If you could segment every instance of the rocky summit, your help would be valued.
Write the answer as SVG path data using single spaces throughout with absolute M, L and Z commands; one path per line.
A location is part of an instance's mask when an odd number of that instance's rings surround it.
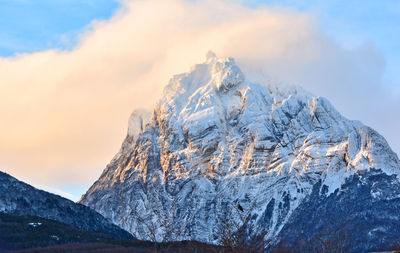
M 323 236 L 332 235 L 339 231 L 346 240 L 349 252 L 377 249 L 394 242 L 395 238 L 400 238 L 400 213 L 397 209 L 400 203 L 399 160 L 382 136 L 369 127 L 344 117 L 324 98 L 312 95 L 299 87 L 270 84 L 259 84 L 249 81 L 232 58 L 219 58 L 209 53 L 206 62 L 193 67 L 190 72 L 174 76 L 166 87 L 163 95 L 151 113 L 144 111 L 135 111 L 130 118 L 128 134 L 120 150 L 98 179 L 79 202 L 94 209 L 140 239 L 161 241 L 176 240 L 195 240 L 211 243 L 220 243 L 225 224 L 239 224 L 244 220 L 251 229 L 250 233 L 262 235 L 264 239 L 276 243 L 283 242 L 292 245 L 316 239 L 323 242 Z

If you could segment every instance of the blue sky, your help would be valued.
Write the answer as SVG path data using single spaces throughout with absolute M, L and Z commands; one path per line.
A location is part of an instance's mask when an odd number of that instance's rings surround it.
M 0 56 L 11 56 L 17 53 L 28 53 L 53 48 L 69 49 L 75 44 L 77 35 L 93 20 L 100 20 L 110 18 L 119 5 L 117 1 L 103 0 L 4 0 L 0 0 Z

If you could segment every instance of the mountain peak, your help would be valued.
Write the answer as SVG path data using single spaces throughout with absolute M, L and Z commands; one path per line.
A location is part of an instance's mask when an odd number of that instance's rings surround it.
M 224 58 L 222 59 L 217 59 L 214 64 L 212 71 L 213 75 L 212 79 L 218 91 L 226 92 L 232 88 L 235 87 L 243 82 L 245 78 L 242 72 L 236 64 L 234 58 Z
M 206 62 L 212 61 L 217 58 L 216 54 L 212 51 L 211 50 L 207 52 L 206 57 Z
M 245 210 L 250 210 L 253 224 L 268 230 L 268 239 L 276 239 L 284 227 L 289 224 L 291 216 L 313 196 L 318 195 L 315 199 L 328 198 L 338 193 L 354 177 L 360 180 L 372 170 L 395 177 L 382 177 L 395 181 L 400 168 L 400 162 L 381 135 L 357 121 L 346 119 L 325 99 L 311 94 L 298 87 L 269 84 L 261 85 L 248 80 L 232 58 L 219 58 L 209 52 L 206 62 L 194 66 L 190 72 L 177 75 L 172 78 L 155 108 L 151 123 L 141 130 L 136 139 L 127 138 L 120 152 L 107 167 L 100 178 L 83 197 L 81 202 L 93 208 L 142 239 L 149 239 L 146 228 L 167 223 L 177 232 L 171 240 L 200 240 L 214 243 L 218 242 L 220 234 L 216 233 L 229 213 L 231 220 L 240 221 L 240 217 L 230 211 L 239 205 Z M 170 231 L 160 228 L 153 239 L 162 240 L 171 235 Z M 373 196 L 379 198 L 379 194 L 374 191 Z M 370 198 L 361 192 L 362 197 Z
M 187 100 L 192 95 L 200 88 L 199 92 L 206 92 L 211 88 L 224 93 L 244 82 L 245 78 L 244 74 L 236 64 L 234 59 L 229 57 L 217 57 L 211 50 L 207 55 L 205 63 L 195 65 L 189 72 L 176 75 L 172 78 L 164 90 L 162 102 L 175 97 L 182 97 L 183 100 Z

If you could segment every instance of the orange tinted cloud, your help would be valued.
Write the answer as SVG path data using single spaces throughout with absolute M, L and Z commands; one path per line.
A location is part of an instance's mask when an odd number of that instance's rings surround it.
M 351 83 L 365 81 L 364 85 L 375 89 L 380 80 L 384 65 L 383 61 L 374 49 L 367 47 L 354 51 L 346 51 L 319 30 L 313 17 L 285 9 L 269 8 L 250 9 L 235 3 L 224 1 L 139 0 L 135 1 L 123 1 L 123 6 L 111 20 L 93 23 L 90 29 L 81 35 L 79 44 L 72 51 L 61 51 L 53 50 L 21 55 L 11 58 L 0 58 L 0 168 L 30 183 L 56 188 L 60 185 L 88 185 L 96 179 L 118 149 L 126 133 L 128 117 L 133 109 L 139 107 L 151 108 L 172 75 L 189 70 L 190 66 L 203 61 L 208 50 L 213 50 L 217 55 L 235 57 L 253 80 L 276 79 L 303 85 L 312 91 L 336 95 L 347 106 L 351 101 L 349 96 L 341 97 L 340 91 Z

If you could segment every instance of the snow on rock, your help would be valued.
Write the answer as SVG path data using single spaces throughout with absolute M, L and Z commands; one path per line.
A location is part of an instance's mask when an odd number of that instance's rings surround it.
M 132 116 L 128 135 L 121 150 L 106 168 L 101 176 L 82 198 L 80 202 L 96 210 L 140 239 L 160 240 L 181 240 L 192 239 L 214 243 L 218 242 L 222 220 L 231 215 L 230 219 L 239 219 L 230 211 L 240 204 L 245 211 L 252 214 L 252 222 L 268 231 L 267 238 L 276 238 L 281 230 L 288 222 L 293 212 L 309 197 L 317 183 L 321 184 L 321 194 L 329 196 L 341 187 L 351 175 L 377 168 L 388 175 L 399 174 L 399 160 L 382 136 L 359 122 L 346 119 L 324 98 L 315 96 L 296 86 L 280 87 L 272 84 L 260 85 L 247 80 L 232 58 L 218 58 L 210 52 L 205 63 L 194 66 L 190 72 L 174 76 L 166 87 L 163 94 L 147 124 L 143 124 L 140 117 Z
M 38 227 L 42 225 L 42 223 L 38 222 L 30 222 L 32 223 L 28 223 L 28 225 L 34 228 Z

